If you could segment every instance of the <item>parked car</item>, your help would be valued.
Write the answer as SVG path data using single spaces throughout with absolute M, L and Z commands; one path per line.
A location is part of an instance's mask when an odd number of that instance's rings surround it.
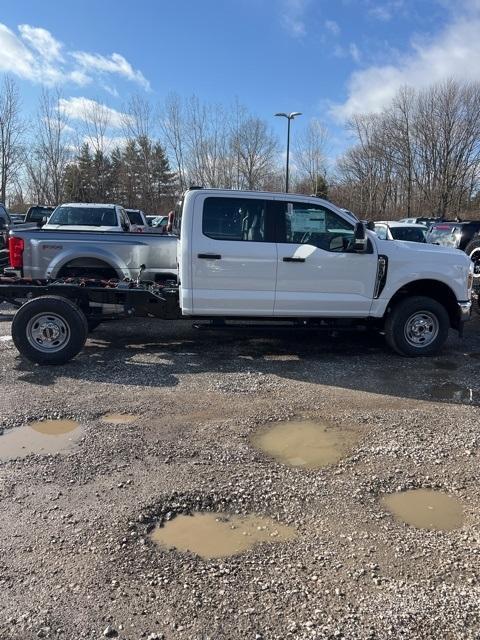
M 130 222 L 132 231 L 138 231 L 143 232 L 147 230 L 149 226 L 145 215 L 142 210 L 132 209 L 125 209 Z
M 11 219 L 14 224 L 14 225 L 21 224 L 25 222 L 25 214 L 16 213 L 10 212 L 9 214 Z
M 69 203 L 58 206 L 54 211 L 43 228 L 45 230 L 53 230 L 60 229 L 64 230 L 118 232 L 125 232 L 131 230 L 131 224 L 127 214 L 123 207 L 113 204 L 77 203 Z
M 166 230 L 168 222 L 168 216 L 156 216 L 152 222 L 151 226 L 153 230 L 156 230 L 157 232 L 166 233 Z
M 0 250 L 7 248 L 8 238 L 8 234 L 11 228 L 13 228 L 14 224 L 10 217 L 4 204 L 0 203 Z
M 159 216 L 153 215 L 146 215 L 147 224 L 151 227 L 152 225 L 153 220 Z
M 475 221 L 464 221 L 460 222 L 448 221 L 435 224 L 430 230 L 427 236 L 427 241 L 434 244 L 456 248 L 462 250 L 470 257 L 474 264 L 475 289 L 480 286 L 480 220 Z
M 381 221 L 374 223 L 374 231 L 380 239 L 387 240 L 398 240 L 425 243 L 426 241 L 425 237 L 427 229 L 423 224 L 404 223 L 399 221 Z
M 51 206 L 39 205 L 34 205 L 29 208 L 26 214 L 24 222 L 27 223 L 35 223 L 39 226 L 43 226 L 53 212 L 55 207 Z
M 416 242 L 386 242 L 329 202 L 306 196 L 281 193 L 197 189 L 187 191 L 176 213 L 176 227 L 181 229 L 178 244 L 169 244 L 175 237 L 150 234 L 85 234 L 90 249 L 107 250 L 107 236 L 114 244 L 114 254 L 125 244 L 130 244 L 128 258 L 138 265 L 140 248 L 149 244 L 153 250 L 145 256 L 148 269 L 162 246 L 174 248 L 178 267 L 178 284 L 169 283 L 156 287 L 146 283 L 88 286 L 72 283 L 67 286 L 42 282 L 0 284 L 0 299 L 30 298 L 17 312 L 12 323 L 12 334 L 15 345 L 25 357 L 41 364 L 61 364 L 71 359 L 83 348 L 88 332 L 87 321 L 107 317 L 128 318 L 134 315 L 170 320 L 179 318 L 246 321 L 248 328 L 256 320 L 322 327 L 373 327 L 382 332 L 391 348 L 404 356 L 426 356 L 436 354 L 446 341 L 451 327 L 460 331 L 471 312 L 472 263 L 466 255 L 454 249 Z M 62 258 L 67 233 L 37 230 L 11 234 L 11 262 L 31 261 L 33 251 L 42 256 L 52 248 L 57 264 Z M 47 245 L 38 249 L 44 233 Z M 70 234 L 80 243 L 81 233 Z

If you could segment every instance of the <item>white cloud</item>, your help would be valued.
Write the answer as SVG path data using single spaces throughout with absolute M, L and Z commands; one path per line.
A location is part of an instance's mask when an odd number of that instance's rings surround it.
M 339 35 L 340 31 L 340 27 L 339 27 L 338 23 L 332 20 L 327 20 L 326 19 L 325 24 L 326 29 L 336 36 Z
M 343 120 L 357 113 L 378 112 L 390 102 L 400 87 L 407 85 L 420 89 L 452 77 L 461 81 L 480 81 L 480 16 L 469 16 L 456 19 L 432 40 L 412 40 L 410 52 L 400 57 L 393 63 L 385 65 L 374 65 L 353 73 L 348 83 L 348 97 L 345 103 L 333 106 L 331 112 L 338 119 Z
M 148 81 L 140 71 L 134 68 L 122 55 L 115 53 L 108 56 L 87 52 L 65 52 L 62 44 L 46 29 L 25 24 L 19 25 L 17 34 L 0 22 L 0 71 L 14 74 L 30 81 L 51 86 L 68 83 L 84 86 L 98 80 L 101 87 L 105 86 L 105 78 L 115 75 L 125 80 L 136 83 L 148 90 L 150 86 Z M 113 92 L 116 90 L 108 85 Z
M 18 27 L 22 38 L 30 47 L 37 51 L 44 60 L 51 61 L 62 60 L 61 50 L 63 45 L 52 36 L 50 32 L 42 28 L 35 27 L 25 24 L 23 24 Z
M 139 70 L 134 69 L 130 63 L 120 54 L 114 53 L 109 57 L 98 54 L 85 52 L 73 52 L 71 55 L 76 61 L 85 73 L 93 72 L 117 74 L 129 80 L 137 83 L 147 90 L 151 89 L 148 81 Z
M 309 0 L 283 0 L 283 4 L 282 8 L 281 17 L 282 24 L 285 30 L 293 37 L 300 38 L 306 35 L 306 27 L 304 17 L 305 10 Z
M 0 71 L 10 73 L 14 73 L 25 78 L 34 79 L 34 64 L 35 60 L 33 55 L 18 37 L 5 25 L 0 23 Z
M 59 101 L 59 109 L 68 117 L 74 120 L 78 120 L 88 123 L 92 123 L 98 114 L 105 120 L 108 127 L 115 129 L 121 128 L 129 116 L 123 113 L 96 101 L 85 97 L 70 97 L 69 99 L 61 98 Z

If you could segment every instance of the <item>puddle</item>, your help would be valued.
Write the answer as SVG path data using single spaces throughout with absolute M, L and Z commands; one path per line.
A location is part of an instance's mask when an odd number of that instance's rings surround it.
M 6 430 L 0 437 L 0 460 L 6 460 L 25 457 L 30 454 L 55 454 L 69 449 L 81 437 L 83 430 L 75 420 L 46 420 L 31 423 L 21 427 Z
M 474 393 L 471 388 L 459 385 L 455 383 L 445 383 L 437 386 L 431 387 L 429 392 L 432 399 L 437 400 L 460 402 L 469 403 L 473 403 L 474 399 Z
M 463 510 L 459 501 L 445 493 L 438 491 L 423 489 L 417 489 L 391 494 L 382 498 L 382 502 L 389 511 L 393 514 L 396 519 L 415 527 L 433 530 L 451 530 L 459 528 L 463 525 Z
M 205 559 L 232 556 L 251 549 L 257 544 L 263 542 L 280 542 L 292 539 L 297 535 L 295 529 L 277 522 L 271 519 L 252 515 L 244 517 L 236 516 L 227 516 L 217 513 L 196 513 L 192 516 L 180 515 L 168 522 L 162 527 L 158 527 L 150 534 L 152 541 L 165 548 L 191 552 Z
M 131 414 L 109 413 L 102 416 L 101 420 L 106 423 L 119 425 L 120 424 L 131 424 L 137 420 L 138 416 Z
M 261 430 L 253 436 L 252 441 L 255 447 L 279 461 L 288 465 L 313 469 L 323 467 L 337 462 L 348 454 L 349 450 L 358 442 L 359 435 L 351 431 L 337 429 L 322 423 L 313 421 L 286 421 L 274 424 L 266 430 Z
M 459 365 L 453 361 L 441 360 L 442 361 L 438 361 L 434 362 L 434 367 L 437 369 L 443 370 L 454 371 L 458 369 Z

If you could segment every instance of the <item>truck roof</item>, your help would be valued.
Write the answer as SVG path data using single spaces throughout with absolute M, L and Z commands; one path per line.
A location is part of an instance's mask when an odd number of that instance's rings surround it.
M 110 208 L 120 207 L 120 205 L 118 205 L 110 203 L 81 203 L 76 202 L 72 203 L 64 203 L 58 206 L 65 206 L 77 208 L 89 207 L 90 208 L 107 208 L 112 207 Z
M 291 200 L 312 199 L 328 207 L 333 207 L 336 209 L 356 218 L 355 214 L 347 210 L 341 208 L 332 202 L 314 195 L 309 195 L 298 193 L 292 193 L 265 191 L 246 190 L 224 189 L 214 188 L 192 187 L 194 188 L 187 189 L 184 195 L 199 193 L 217 195 L 225 195 L 226 197 L 245 196 L 257 197 L 262 196 L 266 198 L 271 198 L 277 196 L 284 198 L 293 198 Z

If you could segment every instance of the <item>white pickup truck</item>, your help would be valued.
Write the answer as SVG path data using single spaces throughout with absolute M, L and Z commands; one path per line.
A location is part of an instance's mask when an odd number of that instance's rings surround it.
M 66 362 L 81 350 L 87 336 L 87 320 L 100 322 L 107 314 L 111 304 L 123 305 L 122 317 L 134 315 L 163 318 L 237 319 L 280 321 L 329 327 L 352 325 L 366 325 L 383 332 L 390 347 L 407 357 L 436 354 L 446 341 L 450 327 L 460 331 L 470 316 L 473 269 L 470 259 L 462 251 L 428 244 L 382 239 L 333 204 L 316 198 L 290 194 L 202 189 L 193 189 L 186 192 L 176 214 L 178 241 L 178 283 L 155 285 L 139 283 L 105 289 L 100 287 L 46 282 L 37 287 L 13 282 L 0 286 L 0 299 L 30 297 L 16 313 L 12 326 L 13 339 L 21 353 L 35 362 L 53 364 Z

